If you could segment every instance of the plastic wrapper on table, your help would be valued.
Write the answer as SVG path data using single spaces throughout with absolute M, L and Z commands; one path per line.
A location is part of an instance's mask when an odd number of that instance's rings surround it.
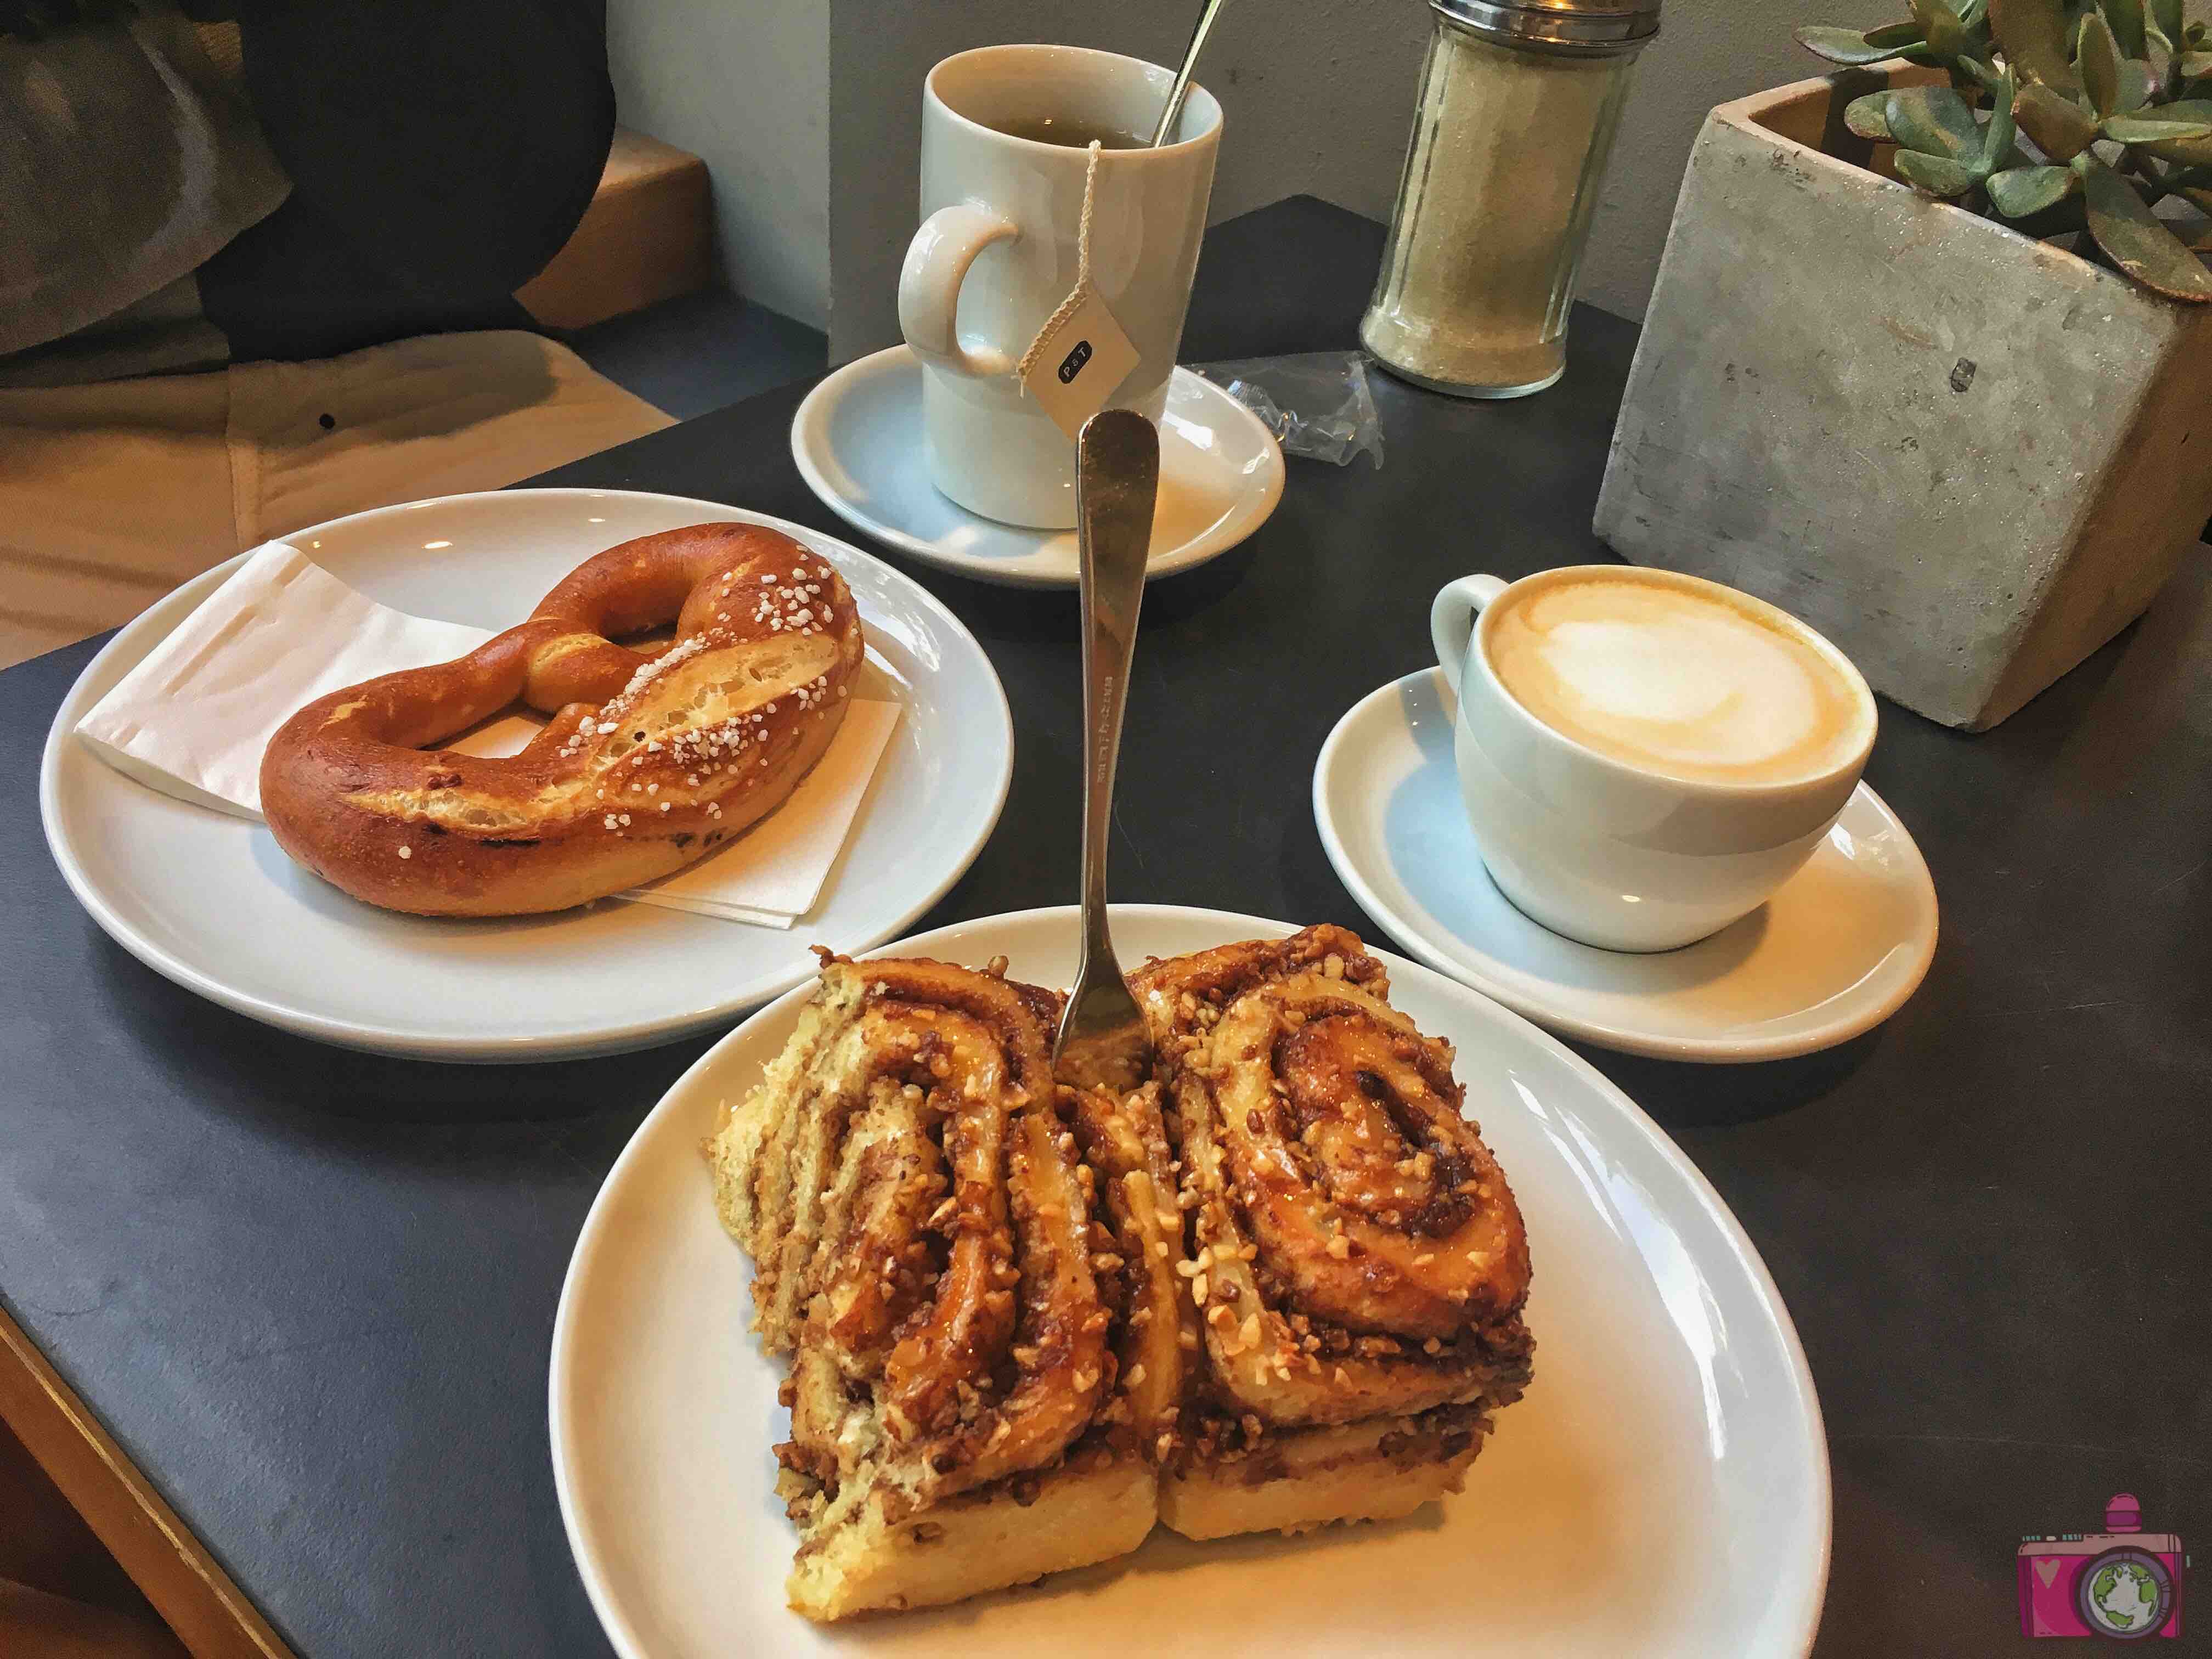
M 1334 351 L 1193 365 L 1195 371 L 1218 384 L 1251 410 L 1274 433 L 1285 453 L 1343 465 L 1365 453 L 1379 470 L 1385 459 L 1382 434 L 1363 353 Z

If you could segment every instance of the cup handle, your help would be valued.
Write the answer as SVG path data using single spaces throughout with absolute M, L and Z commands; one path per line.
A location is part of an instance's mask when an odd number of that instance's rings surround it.
M 1476 574 L 1458 579 L 1440 590 L 1431 605 L 1431 621 L 1432 645 L 1440 667 L 1455 697 L 1459 695 L 1465 659 L 1471 646 L 1474 617 L 1504 590 L 1508 583 L 1492 575 Z
M 1018 236 L 1018 228 L 1012 222 L 975 204 L 962 203 L 939 209 L 921 224 L 910 243 L 900 278 L 898 295 L 899 321 L 905 339 L 921 357 L 945 368 L 978 377 L 993 377 L 1012 373 L 1013 361 L 995 347 L 971 352 L 960 345 L 956 325 L 958 295 L 965 276 L 976 257 L 991 243 Z

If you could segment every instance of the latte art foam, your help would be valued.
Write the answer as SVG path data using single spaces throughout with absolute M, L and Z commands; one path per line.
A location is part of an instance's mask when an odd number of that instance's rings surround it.
M 1724 600 L 1670 585 L 1626 579 L 1571 580 L 1524 589 L 1487 622 L 1487 656 L 1506 690 L 1530 713 L 1563 735 L 1613 758 L 1680 779 L 1700 781 L 1783 782 L 1815 776 L 1850 762 L 1864 739 L 1869 714 L 1853 684 L 1808 642 Z

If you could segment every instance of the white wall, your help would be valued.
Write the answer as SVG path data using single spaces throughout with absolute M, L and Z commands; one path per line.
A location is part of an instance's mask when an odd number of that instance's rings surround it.
M 1127 0 L 1108 8 L 1090 0 L 960 0 L 957 3 L 892 8 L 877 0 L 834 0 L 831 33 L 831 358 L 839 362 L 896 339 L 894 283 L 914 223 L 921 80 L 932 63 L 951 52 L 994 41 L 1050 38 L 1173 62 L 1197 9 L 1194 0 Z M 1202 62 L 1200 78 L 1224 106 L 1225 131 L 1212 205 L 1217 219 L 1292 194 L 1308 192 L 1382 220 L 1394 202 L 1431 13 L 1419 0 L 1230 0 Z M 1707 108 L 1727 99 L 1819 71 L 1790 36 L 1796 23 L 1818 21 L 1870 27 L 1905 14 L 1905 0 L 1666 0 L 1661 36 L 1644 51 L 1594 229 L 1582 288 L 1585 298 L 1620 313 L 1640 318 L 1648 298 L 1689 149 Z
M 719 255 L 726 281 L 748 297 L 816 327 L 826 327 L 830 307 L 830 0 L 608 0 L 609 56 L 622 123 L 702 156 L 712 176 Z
M 955 52 L 995 42 L 1044 40 L 1103 48 L 1162 62 L 1177 62 L 1199 7 L 1194 0 L 963 0 L 896 7 L 877 0 L 833 0 L 831 38 L 831 361 L 841 361 L 896 340 L 896 277 L 915 222 L 921 79 L 933 63 Z M 1224 105 L 1225 126 L 1212 204 L 1213 217 L 1227 217 L 1294 193 L 1314 193 L 1371 214 L 1386 215 L 1395 188 L 1429 11 L 1419 0 L 1228 0 L 1198 76 Z
M 895 276 L 915 222 L 921 80 L 937 58 L 972 46 L 1018 40 L 1061 40 L 1171 62 L 1183 45 L 1197 0 L 610 0 L 611 52 L 624 122 L 703 155 L 714 172 L 724 259 L 738 290 L 830 332 L 833 362 L 896 340 Z M 1212 208 L 1223 218 L 1295 193 L 1312 193 L 1381 220 L 1389 216 L 1431 15 L 1422 0 L 1230 0 L 1200 71 L 1228 117 Z M 1793 43 L 1791 28 L 1806 21 L 1869 27 L 1905 15 L 1905 0 L 1666 0 L 1661 36 L 1644 52 L 1592 234 L 1582 292 L 1599 306 L 1639 318 L 1648 298 L 1688 150 L 1707 108 L 1729 98 L 1814 73 L 1821 66 Z
M 1579 290 L 1585 300 L 1622 315 L 1640 319 L 1648 301 L 1691 146 L 1710 107 L 1754 91 L 1812 76 L 1829 67 L 1796 45 L 1792 31 L 1801 24 L 1817 23 L 1868 28 L 1909 16 L 1907 0 L 1664 0 L 1660 36 L 1643 52 L 1594 225 Z

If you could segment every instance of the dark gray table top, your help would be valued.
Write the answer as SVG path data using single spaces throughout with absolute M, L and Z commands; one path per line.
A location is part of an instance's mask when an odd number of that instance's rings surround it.
M 1819 1653 L 1829 1659 L 2026 1651 L 2012 1607 L 2019 1534 L 2094 1528 L 2111 1492 L 2133 1491 L 2151 1528 L 2212 1540 L 2212 1240 L 2205 1200 L 2212 1158 L 2212 590 L 2197 558 L 2140 623 L 1995 733 L 1968 738 L 1887 707 L 1869 778 L 1911 826 L 1935 870 L 1945 931 L 1927 984 L 1887 1026 L 1824 1056 L 1729 1070 L 1589 1054 L 1673 1132 L 1743 1219 L 1793 1310 L 1819 1385 L 1835 1462 L 1836 1556 Z M 0 775 L 16 805 L 0 817 L 0 1298 L 289 1642 L 306 1656 L 605 1652 L 565 1547 L 550 1482 L 543 1406 L 551 1315 L 574 1234 L 601 1177 L 636 1122 L 705 1042 L 546 1068 L 460 1068 L 364 1058 L 283 1036 L 196 1000 L 112 945 L 70 900 L 40 840 L 34 781 L 48 722 L 93 643 L 0 673 Z M 1426 662 L 1426 604 L 1441 581 L 1476 567 L 1507 574 L 1606 556 L 1588 526 L 1634 328 L 1583 308 L 1562 385 L 1518 404 L 1462 404 L 1382 380 L 1386 469 L 1294 463 L 1282 509 L 1243 550 L 1150 591 L 1131 700 L 1115 860 L 1121 896 L 1369 927 L 1326 863 L 1307 805 L 1314 754 L 1339 713 L 1370 689 Z M 1076 889 L 1077 684 L 1073 596 L 990 590 L 919 569 L 983 640 L 1013 703 L 1019 763 L 1004 820 L 975 866 L 924 925 L 1070 898 Z M 1380 249 L 1377 228 L 1312 201 L 1291 201 L 1211 234 L 1184 352 L 1191 360 L 1346 346 Z M 578 464 L 545 480 L 703 495 L 836 529 L 797 479 L 786 444 L 792 387 Z

